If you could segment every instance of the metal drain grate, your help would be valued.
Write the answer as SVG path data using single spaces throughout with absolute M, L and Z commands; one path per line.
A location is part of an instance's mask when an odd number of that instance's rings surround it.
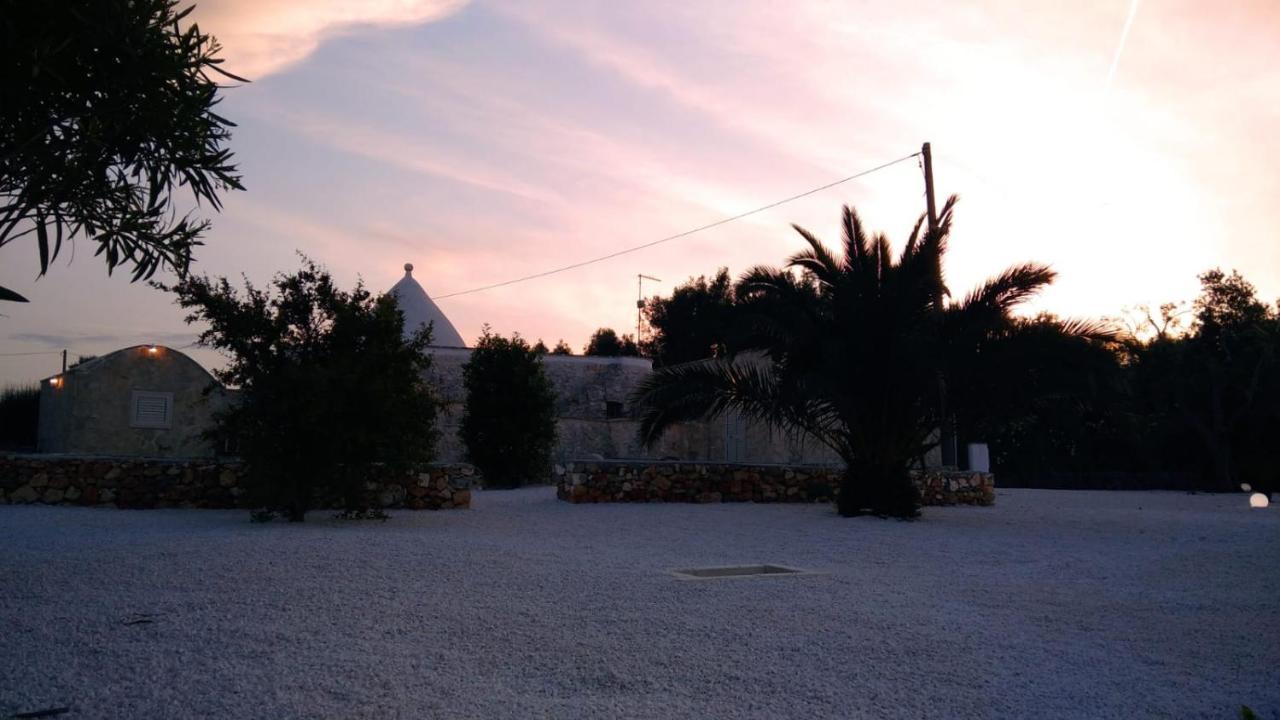
M 672 572 L 677 578 L 687 580 L 706 580 L 788 575 L 799 575 L 816 574 L 810 571 L 784 566 L 768 564 L 725 566 L 674 570 Z

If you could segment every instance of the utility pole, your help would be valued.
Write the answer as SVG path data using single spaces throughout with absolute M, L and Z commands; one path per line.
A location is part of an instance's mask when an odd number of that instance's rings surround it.
M 645 279 L 656 282 L 662 282 L 658 278 L 641 274 L 637 274 L 638 284 L 638 293 L 636 305 L 637 309 L 637 323 L 636 342 L 638 346 L 642 339 L 641 333 L 643 318 L 643 309 L 645 305 L 643 295 L 642 284 Z
M 67 369 L 67 349 L 64 348 L 61 353 L 62 372 L 65 373 Z
M 937 223 L 935 197 L 932 166 L 931 146 L 930 142 L 924 142 L 922 148 L 923 166 L 926 194 L 928 230 L 935 231 Z
M 939 440 L 943 466 L 954 467 L 958 465 L 958 459 L 956 433 L 947 402 L 947 391 L 945 378 L 939 377 L 939 398 L 941 423 Z M 928 230 L 932 233 L 937 230 L 937 221 L 931 147 L 930 142 L 924 142 L 921 150 L 926 196 Z M 942 309 L 941 289 L 940 289 L 936 301 L 940 313 Z

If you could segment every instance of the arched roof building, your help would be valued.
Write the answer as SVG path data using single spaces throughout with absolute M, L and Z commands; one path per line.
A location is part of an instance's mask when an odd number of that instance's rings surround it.
M 203 433 L 213 427 L 213 415 L 226 408 L 230 395 L 205 368 L 179 350 L 159 345 L 140 345 L 121 349 L 72 367 L 41 382 L 37 445 L 40 452 L 153 457 L 210 457 L 220 450 Z

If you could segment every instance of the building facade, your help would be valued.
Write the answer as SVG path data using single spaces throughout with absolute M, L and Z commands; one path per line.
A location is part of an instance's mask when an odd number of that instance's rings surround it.
M 234 392 L 222 387 L 207 370 L 177 349 L 151 345 L 124 348 L 42 381 L 38 449 L 43 452 L 152 457 L 212 457 L 233 450 L 208 438 L 216 413 L 234 401 Z M 631 404 L 634 391 L 654 369 L 646 358 L 545 355 L 542 362 L 555 391 L 558 441 L 554 454 L 556 461 L 612 459 L 808 464 L 832 463 L 838 460 L 828 449 L 731 414 L 711 421 L 686 423 L 670 430 L 654 448 L 640 445 L 638 410 Z M 427 378 L 442 401 L 437 459 L 442 462 L 466 462 L 466 451 L 458 433 L 465 401 L 463 368 L 472 355 L 457 330 L 412 275 L 413 265 L 405 264 L 405 276 L 390 289 L 404 314 L 406 335 L 426 325 L 432 328 L 432 365 Z
M 230 395 L 208 371 L 182 352 L 158 345 L 140 345 L 119 350 L 72 367 L 62 373 L 41 381 L 37 450 L 41 452 L 140 457 L 210 457 L 221 449 L 204 434 L 213 427 L 213 415 L 227 405 Z

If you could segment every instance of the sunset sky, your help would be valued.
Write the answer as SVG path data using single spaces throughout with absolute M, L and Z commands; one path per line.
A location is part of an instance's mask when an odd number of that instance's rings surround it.
M 296 269 L 298 250 L 327 265 L 343 282 L 387 289 L 408 260 L 431 296 L 450 294 L 638 245 L 783 198 L 933 145 L 939 198 L 960 193 L 947 280 L 957 294 L 1013 262 L 1037 259 L 1059 270 L 1058 283 L 1033 306 L 1067 315 L 1116 315 L 1127 305 L 1193 298 L 1197 273 L 1214 266 L 1240 269 L 1269 300 L 1280 294 L 1280 3 L 1199 1 L 993 2 L 443 2 L 439 0 L 204 0 L 192 16 L 223 42 L 227 68 L 254 81 L 225 91 L 221 113 L 239 124 L 232 142 L 248 191 L 229 195 L 197 257 L 196 272 L 267 280 L 274 271 Z M 635 254 L 531 282 L 439 301 L 463 337 L 472 340 L 486 321 L 498 331 L 581 346 L 596 326 L 634 332 L 637 272 L 663 278 L 646 293 L 664 293 L 690 276 L 781 261 L 800 246 L 793 221 L 836 244 L 840 205 L 856 205 L 866 222 L 900 243 L 924 205 L 921 170 L 913 160 L 759 215 Z M 0 352 L 101 353 L 138 342 L 186 345 L 196 336 L 167 296 L 120 275 L 111 279 L 87 242 L 62 257 L 41 280 L 33 243 L 21 241 L 0 249 L 0 284 L 25 294 L 32 303 L 0 306 Z M 0 384 L 31 381 L 58 371 L 57 356 L 0 357 Z M 217 355 L 196 349 L 191 354 L 211 366 Z

